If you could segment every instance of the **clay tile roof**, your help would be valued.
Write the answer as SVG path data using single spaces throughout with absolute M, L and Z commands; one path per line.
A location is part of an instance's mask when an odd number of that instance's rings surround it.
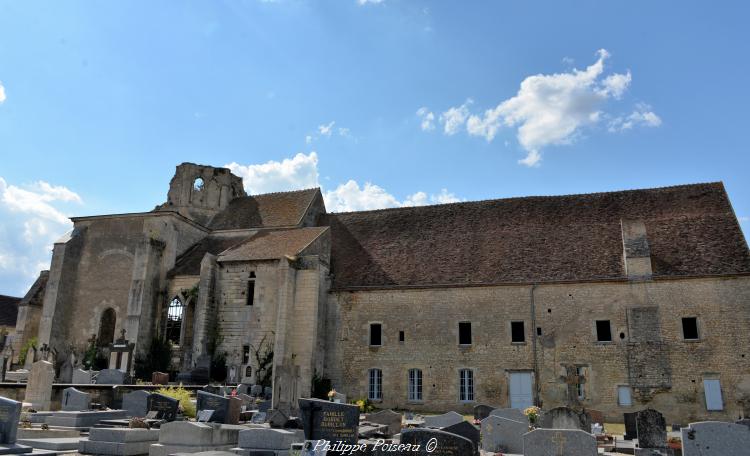
M 322 220 L 332 228 L 332 268 L 334 288 L 381 286 L 405 286 L 617 279 L 624 277 L 621 219 L 639 219 L 645 222 L 655 276 L 681 276 L 750 273 L 750 253 L 722 183 L 710 183 L 651 189 L 564 196 L 514 198 L 430 206 L 335 214 L 329 214 Z
M 8 326 L 15 327 L 18 313 L 18 306 L 22 298 L 0 295 L 0 326 Z
M 213 230 L 221 230 L 294 226 L 298 225 L 319 189 L 314 188 L 304 190 L 256 195 L 236 198 L 231 201 L 227 207 L 210 221 L 208 227 Z
M 246 240 L 251 235 L 246 232 L 229 235 L 215 235 L 213 234 L 206 237 L 179 256 L 176 261 L 175 266 L 168 274 L 171 277 L 182 275 L 200 275 L 200 264 L 206 253 L 217 255 L 227 249 Z
M 274 259 L 282 258 L 286 255 L 293 256 L 298 254 L 329 228 L 325 227 L 307 227 L 295 229 L 268 231 L 261 231 L 256 234 L 246 241 L 224 252 L 219 256 L 218 261 L 240 261 Z

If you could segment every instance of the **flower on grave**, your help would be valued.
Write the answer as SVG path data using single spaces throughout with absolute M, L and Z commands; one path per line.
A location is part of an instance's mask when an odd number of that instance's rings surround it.
M 359 408 L 361 413 L 366 411 L 366 401 L 362 399 L 360 399 L 356 401 L 356 404 Z
M 529 422 L 532 424 L 536 423 L 541 411 L 539 407 L 533 406 L 527 408 L 522 412 L 529 418 Z
M 329 391 L 327 395 L 329 399 L 332 399 L 336 394 L 337 393 L 335 389 L 333 389 Z

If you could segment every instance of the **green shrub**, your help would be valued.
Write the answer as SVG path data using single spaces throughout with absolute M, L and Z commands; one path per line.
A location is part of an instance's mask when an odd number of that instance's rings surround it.
M 33 337 L 27 341 L 21 349 L 21 351 L 19 354 L 19 364 L 23 365 L 25 363 L 28 351 L 30 347 L 36 348 L 38 344 L 38 341 L 36 337 Z
M 191 399 L 191 395 L 189 391 L 181 386 L 175 387 L 173 386 L 160 388 L 155 392 L 178 400 L 184 415 L 193 419 L 196 415 L 196 409 L 195 404 L 192 403 Z
M 172 343 L 157 336 L 152 339 L 148 352 L 145 356 L 140 356 L 135 359 L 135 377 L 147 381 L 151 381 L 151 376 L 154 371 L 164 372 L 169 372 L 171 363 L 172 349 Z

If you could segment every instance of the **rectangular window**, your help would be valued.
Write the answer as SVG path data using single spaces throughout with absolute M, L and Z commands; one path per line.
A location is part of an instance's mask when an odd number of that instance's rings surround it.
M 524 321 L 512 321 L 511 324 L 511 335 L 513 343 L 521 343 L 525 342 L 525 336 Z
M 471 345 L 472 343 L 471 322 L 459 322 L 459 345 Z
M 612 342 L 611 326 L 609 320 L 596 320 L 596 333 L 598 342 Z
M 586 398 L 585 390 L 586 376 L 586 367 L 580 366 L 576 368 L 577 378 L 577 395 L 579 400 L 582 400 Z
M 408 401 L 423 401 L 422 390 L 422 373 L 421 369 L 410 369 L 408 372 Z
M 370 346 L 382 346 L 382 325 L 379 323 L 371 323 L 370 326 Z
M 699 338 L 698 327 L 697 322 L 697 318 L 693 317 L 682 318 L 683 338 L 686 340 L 698 340 Z
M 704 389 L 706 404 L 706 409 L 709 411 L 719 411 L 723 410 L 723 403 L 720 382 L 718 379 L 704 379 Z
M 378 369 L 369 369 L 369 376 L 368 399 L 373 400 L 382 400 L 382 370 Z
M 469 369 L 460 369 L 459 389 L 460 387 L 459 396 L 459 400 L 463 402 L 467 402 L 474 401 L 474 384 L 473 371 Z
M 405 333 L 402 329 L 402 331 L 399 331 L 399 342 L 404 342 L 405 340 Z
M 250 275 L 248 280 L 246 305 L 251 306 L 254 304 L 254 300 L 255 278 L 255 273 L 250 271 Z
M 542 329 L 541 327 L 537 327 L 537 334 L 538 336 L 542 336 Z
M 632 392 L 630 386 L 618 386 L 618 404 L 621 406 L 632 406 Z
M 248 345 L 244 345 L 243 348 L 243 364 L 249 364 L 250 360 L 250 346 Z

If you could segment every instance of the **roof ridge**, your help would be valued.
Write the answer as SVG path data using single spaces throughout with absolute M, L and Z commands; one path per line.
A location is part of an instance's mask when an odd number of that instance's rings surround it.
M 309 188 L 293 190 L 264 193 L 256 194 L 250 194 L 244 197 L 240 197 L 238 198 L 255 197 L 259 196 L 278 195 L 296 193 L 300 193 L 307 192 L 315 190 L 320 190 L 320 187 L 309 187 Z
M 634 193 L 653 191 L 658 191 L 681 188 L 708 186 L 719 186 L 724 189 L 723 181 L 715 181 L 711 182 L 703 182 L 687 184 L 680 184 L 669 186 L 640 188 L 621 190 L 615 190 L 603 192 L 577 193 L 557 195 L 534 195 L 518 196 L 503 198 L 491 198 L 479 200 L 464 201 L 413 206 L 407 206 L 375 209 L 358 211 L 332 212 L 327 212 L 326 215 L 331 215 L 336 216 L 340 215 L 361 214 L 366 214 L 390 211 L 402 211 L 442 206 L 461 205 L 470 205 L 490 202 L 524 200 L 565 198 L 587 196 Z

